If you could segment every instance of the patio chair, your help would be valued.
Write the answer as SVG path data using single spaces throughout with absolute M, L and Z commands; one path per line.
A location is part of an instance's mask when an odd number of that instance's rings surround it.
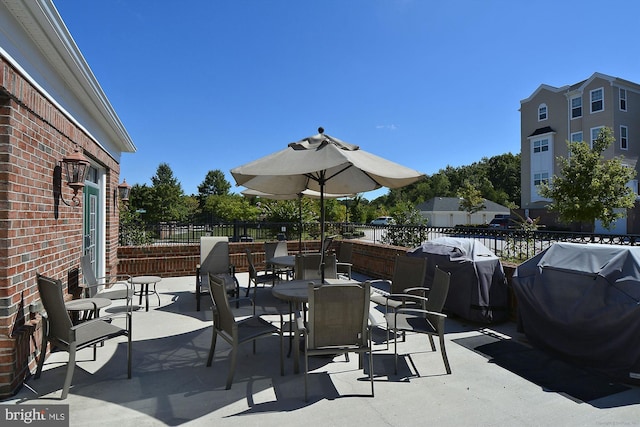
M 304 378 L 305 394 L 305 401 L 308 401 L 308 387 L 309 357 L 344 354 L 348 362 L 348 352 L 355 352 L 359 354 L 359 368 L 363 366 L 363 353 L 369 353 L 369 376 L 371 384 L 371 396 L 374 397 L 373 367 L 371 337 L 371 331 L 368 323 L 370 286 L 368 281 L 360 284 L 352 283 L 315 286 L 309 283 L 308 319 L 306 323 L 302 314 L 296 312 L 296 333 L 304 339 L 305 374 Z M 298 357 L 299 347 L 295 346 L 296 356 Z
M 202 293 L 206 293 L 209 282 L 209 274 L 217 275 L 223 279 L 227 292 L 239 298 L 239 283 L 235 275 L 235 267 L 229 261 L 229 254 L 228 237 L 220 237 L 202 236 L 200 246 L 200 262 L 196 267 L 196 293 L 197 311 L 200 311 L 201 304 L 200 301 Z
M 321 258 L 321 254 L 317 253 L 312 253 L 308 254 L 300 254 L 296 255 L 295 264 L 295 278 L 298 280 L 321 280 L 321 274 L 320 268 Z M 325 272 L 325 279 L 338 279 L 335 254 L 325 255 L 324 259 L 325 263 L 324 274 Z
M 52 349 L 56 347 L 67 351 L 69 355 L 66 375 L 62 391 L 61 400 L 66 399 L 71 383 L 76 362 L 76 352 L 84 348 L 93 346 L 93 360 L 96 360 L 97 344 L 109 339 L 123 336 L 127 336 L 127 377 L 131 379 L 131 358 L 132 354 L 131 327 L 131 311 L 126 312 L 126 327 L 122 328 L 112 324 L 111 318 L 97 318 L 73 325 L 64 301 L 62 282 L 37 274 L 37 280 L 38 288 L 45 312 L 43 316 L 43 327 L 41 351 L 35 378 L 40 378 L 46 354 L 47 343 L 51 343 Z
M 248 284 L 245 296 L 248 298 L 252 283 L 254 288 L 254 298 L 255 300 L 257 289 L 258 284 L 268 284 L 275 285 L 276 280 L 280 280 L 280 276 L 278 274 L 266 271 L 258 271 L 255 266 L 253 256 L 253 254 L 250 249 L 247 248 L 245 251 L 247 257 L 249 278 Z
M 281 375 L 284 375 L 283 340 L 282 330 L 283 318 L 280 314 L 280 328 L 255 314 L 255 306 L 250 298 L 240 298 L 245 301 L 251 302 L 253 309 L 252 315 L 241 320 L 236 320 L 231 308 L 227 290 L 223 279 L 218 275 L 209 274 L 209 290 L 214 306 L 212 306 L 213 316 L 213 330 L 212 339 L 206 366 L 211 367 L 218 335 L 231 345 L 231 351 L 229 355 L 230 367 L 226 383 L 227 391 L 231 387 L 236 366 L 238 349 L 239 345 L 250 341 L 253 342 L 253 352 L 256 352 L 255 339 L 272 336 L 280 336 L 280 367 Z
M 264 242 L 265 262 L 275 257 L 285 256 L 289 255 L 288 249 L 288 245 L 286 241 L 278 241 L 274 242 Z M 293 272 L 292 268 L 271 265 L 267 265 L 268 269 L 273 273 L 281 276 L 285 274 L 287 278 L 291 276 Z
M 337 265 L 337 274 L 345 276 L 349 279 L 351 279 L 352 262 L 351 264 L 353 248 L 353 243 L 341 242 L 340 247 Z
M 389 294 L 402 294 L 408 289 L 415 289 L 423 287 L 427 268 L 427 259 L 419 257 L 400 256 L 396 256 L 392 280 L 388 280 L 378 279 L 369 281 L 373 285 L 385 284 L 389 286 Z M 371 295 L 371 301 L 385 308 L 384 314 L 386 315 L 390 309 L 393 310 L 400 306 L 402 302 L 393 298 L 389 298 L 388 294 L 373 292 Z M 389 347 L 390 333 L 387 327 L 387 350 Z
M 86 291 L 86 296 L 90 298 L 106 298 L 111 300 L 126 299 L 132 299 L 134 294 L 134 290 L 130 283 L 131 276 L 127 275 L 113 275 L 96 277 L 91 260 L 91 255 L 88 253 L 81 257 L 80 263 L 84 281 L 84 287 Z
M 395 371 L 397 375 L 398 356 L 397 349 L 397 338 L 398 332 L 409 332 L 427 334 L 429 338 L 432 351 L 436 351 L 433 336 L 438 336 L 440 349 L 447 374 L 451 374 L 451 371 L 445 348 L 444 333 L 446 315 L 442 313 L 448 292 L 450 281 L 450 273 L 442 270 L 436 266 L 433 283 L 429 290 L 428 297 L 407 293 L 391 295 L 388 297 L 397 299 L 401 304 L 394 312 L 385 314 L 388 330 L 394 331 L 394 343 Z

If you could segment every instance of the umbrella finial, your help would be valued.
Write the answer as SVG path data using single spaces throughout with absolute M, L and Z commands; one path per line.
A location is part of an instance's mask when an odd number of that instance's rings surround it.
M 323 134 L 324 133 L 324 129 L 323 127 L 319 127 L 318 130 L 319 134 Z

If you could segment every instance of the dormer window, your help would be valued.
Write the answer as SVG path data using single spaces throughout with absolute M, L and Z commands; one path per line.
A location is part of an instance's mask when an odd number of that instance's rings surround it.
M 538 121 L 542 121 L 547 119 L 548 117 L 548 113 L 546 104 L 540 104 L 540 106 L 538 108 Z

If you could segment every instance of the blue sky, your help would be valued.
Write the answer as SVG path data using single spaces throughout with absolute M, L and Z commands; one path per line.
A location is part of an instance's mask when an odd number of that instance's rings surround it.
M 122 155 L 121 175 L 128 183 L 149 184 L 160 162 L 169 164 L 186 194 L 195 193 L 209 170 L 221 169 L 238 192 L 229 170 L 283 148 L 291 142 L 316 133 L 320 125 L 328 134 L 357 145 L 362 149 L 431 175 L 447 165 L 462 166 L 497 154 L 520 151 L 520 100 L 528 97 L 541 83 L 557 86 L 572 84 L 599 72 L 640 83 L 638 45 L 640 31 L 633 17 L 640 15 L 640 2 L 630 1 L 418 0 L 182 0 L 53 0 L 68 28 L 137 147 L 137 153 Z M 380 190 L 363 195 L 371 200 L 388 190 Z

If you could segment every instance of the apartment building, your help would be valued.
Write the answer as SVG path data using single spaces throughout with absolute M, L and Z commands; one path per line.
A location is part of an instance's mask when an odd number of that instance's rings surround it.
M 616 142 L 606 150 L 604 157 L 623 156 L 623 164 L 640 172 L 638 161 L 640 153 L 640 84 L 599 73 L 595 73 L 587 79 L 574 84 L 558 87 L 542 84 L 527 98 L 521 101 L 521 207 L 532 217 L 547 216 L 545 208 L 549 201 L 543 198 L 537 191 L 537 186 L 543 182 L 547 182 L 555 175 L 561 174 L 556 157 L 568 155 L 567 141 L 583 141 L 591 143 L 597 136 L 602 127 L 612 128 Z M 616 226 L 616 233 L 626 232 L 626 224 L 620 221 Z M 637 179 L 628 184 L 638 193 Z

